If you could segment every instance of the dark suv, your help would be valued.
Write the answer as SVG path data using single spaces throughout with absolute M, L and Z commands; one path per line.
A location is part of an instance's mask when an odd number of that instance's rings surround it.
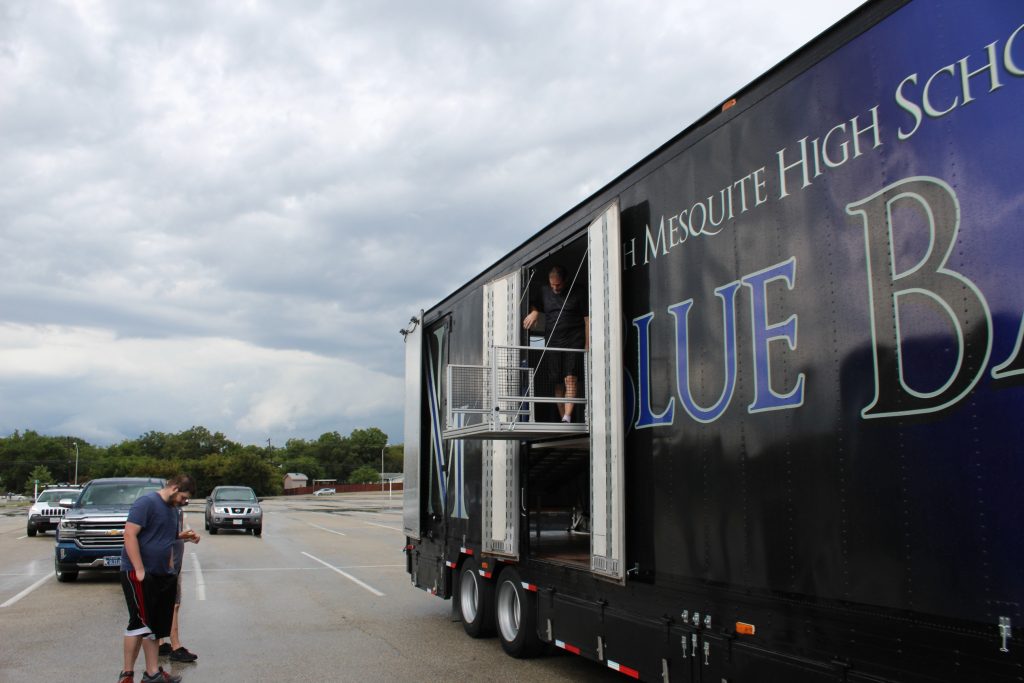
M 64 515 L 57 529 L 55 552 L 55 571 L 58 581 L 67 582 L 76 580 L 80 570 L 119 571 L 124 530 L 130 508 L 136 499 L 143 494 L 163 488 L 165 480 L 156 478 L 109 478 L 93 480 L 86 485 L 76 501 Z
M 206 499 L 205 516 L 205 527 L 213 536 L 221 529 L 237 529 L 245 531 L 251 531 L 254 536 L 262 536 L 263 513 L 259 504 L 260 500 L 249 486 L 217 486 Z

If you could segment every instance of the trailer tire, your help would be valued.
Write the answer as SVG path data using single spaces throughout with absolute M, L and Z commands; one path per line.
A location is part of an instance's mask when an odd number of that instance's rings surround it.
M 521 577 L 514 568 L 508 567 L 502 571 L 499 577 L 495 603 L 495 620 L 497 633 L 503 649 L 508 655 L 517 658 L 534 658 L 543 651 L 544 644 L 537 634 L 537 612 L 536 595 L 523 587 Z
M 471 637 L 476 638 L 488 637 L 494 635 L 494 585 L 492 581 L 486 579 L 479 574 L 479 564 L 474 558 L 468 557 L 461 566 L 459 577 L 459 608 L 465 632 Z

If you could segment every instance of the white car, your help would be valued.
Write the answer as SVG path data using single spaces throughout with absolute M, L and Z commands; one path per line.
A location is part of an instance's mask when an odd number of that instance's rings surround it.
M 28 511 L 27 530 L 27 536 L 34 537 L 37 533 L 56 529 L 67 510 L 77 499 L 81 492 L 81 488 L 69 488 L 48 488 L 39 493 L 38 497 Z
M 333 488 L 322 488 L 315 491 L 314 494 L 316 496 L 330 495 L 334 495 L 337 491 Z

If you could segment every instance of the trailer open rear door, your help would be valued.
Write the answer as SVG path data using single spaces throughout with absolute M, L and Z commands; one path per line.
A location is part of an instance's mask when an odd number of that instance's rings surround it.
M 615 201 L 588 229 L 590 330 L 590 410 L 591 436 L 590 440 L 591 492 L 591 568 L 594 572 L 619 580 L 624 580 L 624 494 L 623 353 L 619 202 Z
M 518 560 L 519 506 L 519 443 L 514 440 L 483 440 L 482 539 L 484 552 Z M 483 365 L 488 365 L 496 348 L 514 346 L 519 343 L 520 289 L 520 273 L 516 271 L 484 285 L 483 298 L 484 314 Z M 499 382 L 495 377 L 492 382 Z
M 412 319 L 408 328 L 402 331 L 405 341 L 405 399 L 404 422 L 404 462 L 403 528 L 406 535 L 416 539 L 421 538 L 421 525 L 419 491 L 421 416 L 423 393 L 423 348 L 422 329 L 423 311 L 420 311 L 419 316 Z

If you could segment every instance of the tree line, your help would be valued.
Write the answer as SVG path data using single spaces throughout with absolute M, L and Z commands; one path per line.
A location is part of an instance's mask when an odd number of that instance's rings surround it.
M 393 473 L 402 471 L 402 445 L 387 446 L 388 436 L 378 428 L 355 429 L 347 437 L 335 432 L 324 433 L 316 440 L 289 439 L 283 447 L 244 445 L 232 441 L 219 432 L 211 432 L 204 427 L 195 426 L 176 434 L 150 431 L 137 438 L 109 446 L 95 446 L 76 436 L 45 436 L 31 430 L 19 431 L 0 439 L 0 491 L 32 493 L 35 484 L 70 483 L 74 481 L 77 454 L 77 481 L 83 483 L 96 478 L 122 476 L 145 476 L 169 478 L 183 472 L 195 477 L 198 496 L 204 496 L 217 485 L 250 485 L 259 496 L 281 494 L 285 473 L 303 473 L 310 479 L 334 479 L 341 484 L 378 482 L 383 450 L 384 471 Z

